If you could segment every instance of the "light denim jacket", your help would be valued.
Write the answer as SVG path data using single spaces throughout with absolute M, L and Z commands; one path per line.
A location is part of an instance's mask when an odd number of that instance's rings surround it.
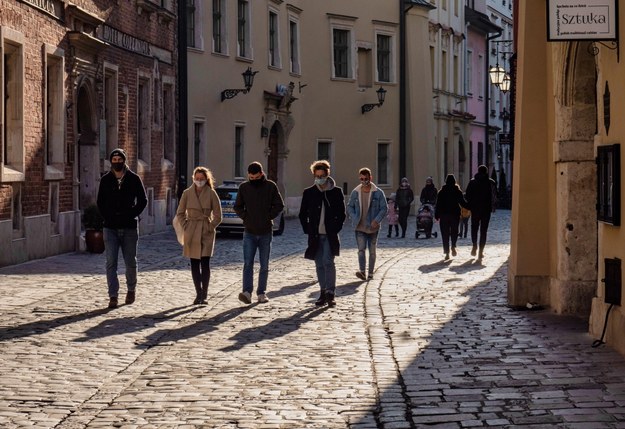
M 379 224 L 381 224 L 387 213 L 388 208 L 385 193 L 372 183 L 371 188 L 369 202 L 369 207 L 366 222 L 366 227 L 371 229 L 371 223 L 374 219 Z M 358 225 L 361 217 L 360 201 L 362 190 L 362 185 L 358 185 L 351 193 L 347 207 L 347 212 L 354 226 Z

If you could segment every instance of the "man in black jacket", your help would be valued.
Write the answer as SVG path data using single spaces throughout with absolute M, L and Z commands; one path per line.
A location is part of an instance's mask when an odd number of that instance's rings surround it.
M 248 180 L 239 186 L 236 200 L 233 207 L 236 213 L 243 221 L 244 226 L 243 245 L 244 260 L 243 275 L 243 290 L 239 295 L 239 300 L 250 305 L 253 288 L 253 268 L 256 251 L 259 251 L 260 268 L 257 291 L 257 297 L 259 304 L 268 302 L 266 291 L 269 268 L 269 262 L 273 232 L 273 221 L 283 210 L 284 204 L 276 183 L 266 178 L 262 166 L 259 162 L 252 162 L 248 167 Z
M 471 211 L 471 230 L 472 248 L 471 255 L 475 256 L 477 252 L 478 238 L 478 229 L 479 231 L 479 252 L 477 261 L 481 262 L 483 258 L 483 253 L 486 242 L 489 223 L 491 214 L 495 209 L 496 186 L 494 181 L 488 175 L 488 168 L 484 165 L 479 165 L 478 171 L 468 184 L 466 191 L 466 200 Z
M 104 219 L 104 236 L 106 256 L 106 271 L 109 299 L 109 308 L 116 308 L 118 304 L 119 283 L 117 270 L 119 249 L 121 248 L 125 264 L 125 272 L 127 287 L 125 304 L 132 304 L 135 300 L 137 280 L 137 268 L 138 218 L 147 205 L 146 192 L 140 177 L 129 169 L 126 163 L 126 153 L 119 148 L 112 151 L 109 158 L 111 163 L 111 171 L 107 172 L 101 179 L 97 199 L 97 205 Z
M 304 233 L 308 235 L 308 246 L 305 252 L 305 258 L 315 260 L 317 277 L 320 287 L 320 296 L 315 304 L 320 307 L 326 303 L 330 306 L 335 306 L 336 271 L 334 257 L 339 255 L 340 243 L 338 235 L 341 230 L 346 217 L 344 196 L 340 188 L 335 187 L 335 182 L 330 176 L 330 163 L 324 160 L 314 161 L 310 168 L 314 178 L 314 185 L 304 190 L 299 213 L 299 217 Z

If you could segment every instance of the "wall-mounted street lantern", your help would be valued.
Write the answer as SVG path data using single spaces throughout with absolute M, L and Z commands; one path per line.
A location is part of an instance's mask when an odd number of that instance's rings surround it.
M 499 87 L 503 82 L 506 75 L 505 69 L 502 67 L 497 63 L 495 66 L 490 68 L 489 73 L 490 78 L 492 83 L 496 86 Z
M 221 92 L 221 100 L 222 102 L 227 99 L 231 99 L 241 92 L 245 94 L 250 91 L 250 90 L 253 85 L 254 77 L 259 71 L 252 71 L 251 67 L 248 67 L 246 71 L 242 73 L 245 89 L 226 89 Z
M 361 106 L 361 110 L 362 114 L 363 114 L 370 111 L 375 107 L 381 107 L 383 104 L 385 100 L 385 96 L 387 91 L 382 87 L 381 87 L 376 91 L 378 99 L 378 103 L 375 103 L 365 104 Z
M 511 80 L 510 75 L 506 73 L 501 83 L 498 85 L 500 89 L 503 93 L 507 93 L 510 89 L 511 85 Z

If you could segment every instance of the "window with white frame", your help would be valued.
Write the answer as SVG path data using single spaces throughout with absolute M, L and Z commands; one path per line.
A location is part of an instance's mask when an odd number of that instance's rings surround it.
M 472 95 L 473 85 L 472 87 L 473 80 L 473 53 L 471 50 L 467 50 L 466 72 L 466 87 L 468 90 L 467 94 L 470 98 L 473 94 Z
M 249 0 L 238 0 L 237 7 L 237 41 L 238 57 L 248 58 L 252 58 L 250 32 L 250 23 L 251 19 L 250 14 L 250 4 Z
M 202 18 L 203 2 L 200 0 L 178 0 L 181 1 L 186 1 L 187 7 L 187 46 L 191 48 L 202 49 L 204 48 L 202 32 Z
M 393 80 L 392 71 L 393 60 L 392 53 L 392 43 L 393 39 L 391 35 L 378 33 L 376 36 L 376 46 L 377 78 L 377 82 L 390 82 Z
M 151 124 L 150 115 L 151 111 L 150 106 L 150 82 L 149 78 L 140 75 L 138 79 L 137 96 L 137 151 L 139 160 L 140 160 L 149 167 L 151 159 Z
M 244 135 L 245 128 L 245 124 L 236 124 L 235 127 L 234 165 L 234 177 L 244 177 L 245 173 L 243 163 L 243 156 L 245 133 Z
M 385 185 L 390 184 L 390 142 L 386 141 L 378 141 L 377 148 L 377 183 L 381 185 Z
M 104 115 L 106 123 L 105 133 L 106 132 L 105 140 L 106 142 L 106 148 L 103 150 L 104 154 L 103 158 L 107 158 L 111 151 L 118 146 L 118 118 L 119 116 L 118 111 L 119 107 L 118 98 L 118 68 L 113 65 L 105 64 L 104 70 Z
M 2 161 L 0 165 L 0 182 L 25 181 L 25 173 L 24 120 L 24 47 L 25 39 L 22 34 L 5 27 L 0 27 L 0 65 L 0 112 L 3 125 L 0 131 L 2 137 L 1 141 Z
M 299 29 L 299 21 L 294 17 L 289 17 L 289 45 L 290 67 L 290 72 L 296 74 L 301 74 L 300 61 L 300 49 L 299 42 L 300 44 Z
M 269 30 L 268 39 L 269 47 L 268 51 L 269 57 L 269 64 L 271 67 L 275 67 L 279 68 L 281 66 L 280 49 L 279 24 L 277 11 L 273 10 L 270 10 L 268 20 L 269 20 L 268 25 Z
M 212 0 L 212 19 L 213 27 L 212 32 L 213 52 L 218 53 L 227 54 L 226 21 L 226 0 Z
M 64 51 L 55 47 L 49 45 L 45 45 L 46 58 L 45 59 L 46 72 L 45 111 L 45 157 L 46 167 L 44 175 L 45 180 L 58 180 L 63 178 L 64 162 L 64 138 L 65 126 L 64 103 Z
M 332 140 L 324 139 L 319 139 L 317 142 L 317 160 L 326 160 L 332 163 Z
M 441 53 L 441 71 L 440 80 L 441 78 L 440 86 L 439 88 L 444 91 L 448 91 L 449 90 L 448 85 L 448 63 L 447 65 L 448 59 L 447 52 L 443 50 Z
M 353 73 L 351 65 L 352 61 L 351 56 L 352 49 L 351 36 L 351 30 L 343 28 L 332 28 L 332 35 L 333 57 L 333 78 L 353 78 Z

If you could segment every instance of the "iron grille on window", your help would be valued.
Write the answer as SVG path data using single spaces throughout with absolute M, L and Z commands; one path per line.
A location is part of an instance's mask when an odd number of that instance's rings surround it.
M 384 35 L 377 35 L 377 61 L 378 81 L 383 82 L 390 82 L 390 59 L 391 55 L 390 46 L 391 37 Z
M 238 3 L 238 36 L 239 56 L 244 57 L 247 55 L 246 48 L 246 40 L 247 38 L 246 31 L 247 1 L 239 0 Z
M 333 52 L 335 77 L 348 78 L 348 48 L 349 50 L 348 41 L 349 31 L 338 29 L 333 29 L 334 53 Z
M 213 0 L 213 40 L 214 52 L 222 53 L 222 21 L 221 0 Z

